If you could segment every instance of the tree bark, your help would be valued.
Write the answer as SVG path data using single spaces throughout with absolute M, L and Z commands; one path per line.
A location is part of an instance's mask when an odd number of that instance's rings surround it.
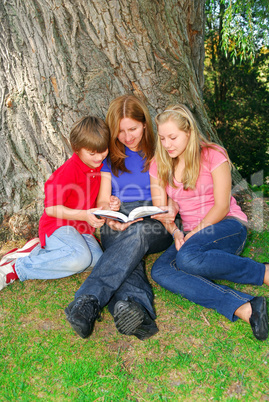
M 74 121 L 86 114 L 92 114 L 104 118 L 109 104 L 116 96 L 131 92 L 144 98 L 150 110 L 152 117 L 170 103 L 182 102 L 188 105 L 195 113 L 202 131 L 214 140 L 218 141 L 208 119 L 202 100 L 204 49 L 204 0 L 38 0 L 3 0 L 0 4 L 0 102 L 1 112 L 0 121 L 1 133 L 0 165 L 1 173 L 0 190 L 1 220 L 32 204 L 31 212 L 35 219 L 42 208 L 43 186 L 49 175 L 71 155 L 68 139 L 70 129 Z

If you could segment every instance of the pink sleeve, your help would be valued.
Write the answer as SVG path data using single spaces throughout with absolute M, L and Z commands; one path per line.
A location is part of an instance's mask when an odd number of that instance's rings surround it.
M 228 160 L 226 154 L 225 156 L 224 150 L 220 147 L 216 146 L 217 149 L 213 149 L 209 148 L 207 149 L 207 153 L 205 158 L 207 161 L 209 171 L 211 172 L 213 171 L 223 163 L 227 161 Z
M 150 164 L 149 173 L 149 175 L 155 178 L 159 177 L 158 176 L 157 171 L 157 165 L 154 157 Z

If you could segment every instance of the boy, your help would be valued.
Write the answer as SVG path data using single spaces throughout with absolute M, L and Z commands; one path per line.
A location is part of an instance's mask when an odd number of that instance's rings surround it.
M 0 290 L 17 279 L 24 281 L 28 279 L 54 279 L 64 277 L 84 271 L 88 267 L 93 267 L 102 254 L 102 249 L 93 235 L 94 231 L 105 223 L 105 219 L 99 219 L 91 213 L 96 206 L 96 200 L 100 185 L 100 171 L 103 161 L 107 155 L 110 135 L 108 127 L 100 118 L 88 116 L 80 119 L 73 127 L 70 134 L 70 141 L 74 154 L 62 166 L 55 171 L 45 184 L 45 208 L 39 223 L 39 235 L 40 243 L 31 252 L 29 256 L 17 259 L 17 261 L 0 266 Z M 115 197 L 111 197 L 111 209 L 119 210 L 119 200 Z

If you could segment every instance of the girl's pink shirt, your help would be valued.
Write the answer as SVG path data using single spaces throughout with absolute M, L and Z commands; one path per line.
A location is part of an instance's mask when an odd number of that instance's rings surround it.
M 187 232 L 193 230 L 202 220 L 214 205 L 213 181 L 212 174 L 213 170 L 215 169 L 227 160 L 227 158 L 220 149 L 220 151 L 209 148 L 203 148 L 201 156 L 201 166 L 199 175 L 196 184 L 196 188 L 193 190 L 183 190 L 183 184 L 178 182 L 174 178 L 175 188 L 169 185 L 166 186 L 166 191 L 169 197 L 175 201 L 179 207 L 179 211 L 182 221 L 184 231 Z M 232 216 L 238 218 L 243 221 L 247 222 L 247 216 L 243 213 L 241 209 L 237 204 L 235 199 L 231 196 L 230 206 L 230 210 L 227 216 Z M 152 177 L 157 178 L 157 165 L 155 159 L 153 159 L 150 166 L 149 173 Z

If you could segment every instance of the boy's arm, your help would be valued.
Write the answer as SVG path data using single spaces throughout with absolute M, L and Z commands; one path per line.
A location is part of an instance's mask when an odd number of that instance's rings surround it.
M 61 219 L 72 220 L 85 221 L 90 225 L 96 228 L 102 227 L 105 222 L 105 219 L 99 219 L 94 215 L 90 212 L 98 208 L 95 208 L 87 210 L 72 209 L 67 207 L 63 205 L 54 205 L 56 206 L 52 206 L 45 208 L 46 214 L 49 216 Z
M 108 172 L 101 172 L 101 180 L 100 187 L 97 199 L 97 206 L 98 208 L 102 207 L 102 209 L 111 210 L 110 205 L 112 188 L 111 179 L 112 181 L 111 174 Z

